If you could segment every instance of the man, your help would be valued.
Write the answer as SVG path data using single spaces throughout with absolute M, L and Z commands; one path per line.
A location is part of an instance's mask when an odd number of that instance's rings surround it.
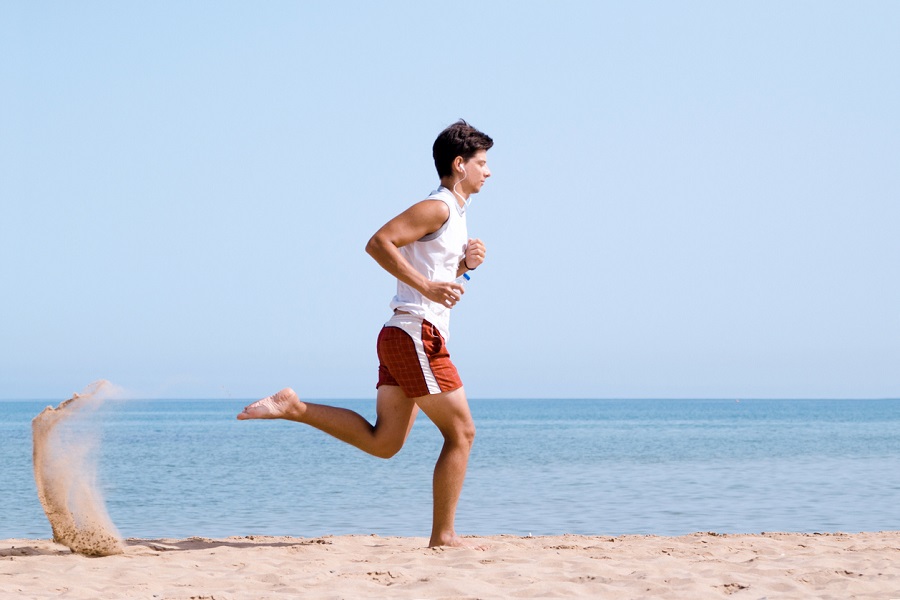
M 377 390 L 376 423 L 372 425 L 356 411 L 304 402 L 289 388 L 251 404 L 238 415 L 238 419 L 288 419 L 313 426 L 376 457 L 390 458 L 403 447 L 420 409 L 436 424 L 445 439 L 435 467 L 433 483 L 433 525 L 429 547 L 464 545 L 454 528 L 455 513 L 463 484 L 475 430 L 463 385 L 447 351 L 450 311 L 461 298 L 465 288 L 453 280 L 484 263 L 485 247 L 481 240 L 467 238 L 466 211 L 472 195 L 479 192 L 490 174 L 485 153 L 494 145 L 490 137 L 460 120 L 441 132 L 434 143 L 433 156 L 442 187 L 385 224 L 370 239 L 365 250 L 386 270 L 398 280 L 397 293 L 390 305 L 395 313 L 382 329 L 378 337 L 379 375 Z

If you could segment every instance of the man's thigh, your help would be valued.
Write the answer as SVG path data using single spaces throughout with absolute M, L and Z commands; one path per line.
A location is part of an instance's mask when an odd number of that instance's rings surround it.
M 385 438 L 405 441 L 415 421 L 419 408 L 415 401 L 407 397 L 399 386 L 384 385 L 378 388 L 376 406 L 377 418 L 375 427 L 377 435 Z
M 445 436 L 474 435 L 474 425 L 464 388 L 459 388 L 454 390 L 415 398 L 414 401 Z

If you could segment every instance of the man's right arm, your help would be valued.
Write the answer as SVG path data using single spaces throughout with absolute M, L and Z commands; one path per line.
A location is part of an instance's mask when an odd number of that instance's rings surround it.
M 463 292 L 462 286 L 452 282 L 432 282 L 413 268 L 400 252 L 400 248 L 438 230 L 449 217 L 449 210 L 446 204 L 439 200 L 426 200 L 416 204 L 392 219 L 378 230 L 367 243 L 366 250 L 383 268 L 396 278 L 417 290 L 430 300 L 452 307 L 459 299 Z

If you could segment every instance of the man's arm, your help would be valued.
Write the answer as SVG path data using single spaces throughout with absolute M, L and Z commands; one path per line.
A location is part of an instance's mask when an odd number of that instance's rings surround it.
M 457 272 L 457 277 L 468 271 L 474 270 L 484 262 L 486 252 L 484 244 L 481 239 L 475 238 L 476 239 L 469 238 L 463 258 L 460 262 Z
M 366 250 L 383 268 L 396 278 L 417 290 L 430 300 L 451 307 L 459 300 L 464 290 L 461 285 L 451 282 L 432 282 L 412 267 L 399 251 L 400 248 L 438 230 L 449 217 L 449 210 L 446 204 L 439 200 L 425 200 L 416 204 L 392 219 L 377 231 L 367 243 Z

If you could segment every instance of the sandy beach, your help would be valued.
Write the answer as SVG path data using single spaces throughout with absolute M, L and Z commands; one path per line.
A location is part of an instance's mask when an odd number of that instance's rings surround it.
M 127 539 L 124 554 L 95 559 L 77 555 L 50 540 L 12 539 L 0 541 L 0 598 L 62 598 L 87 599 L 138 598 L 173 600 L 203 599 L 216 600 L 285 598 L 551 598 L 556 597 L 701 599 L 706 598 L 784 598 L 883 599 L 900 598 L 900 531 L 851 534 L 768 533 L 752 535 L 700 533 L 679 537 L 640 536 L 604 537 L 582 536 L 525 537 L 497 536 L 469 540 L 490 546 L 485 549 L 427 549 L 425 538 L 358 536 L 303 538 L 250 536 L 219 539 Z

